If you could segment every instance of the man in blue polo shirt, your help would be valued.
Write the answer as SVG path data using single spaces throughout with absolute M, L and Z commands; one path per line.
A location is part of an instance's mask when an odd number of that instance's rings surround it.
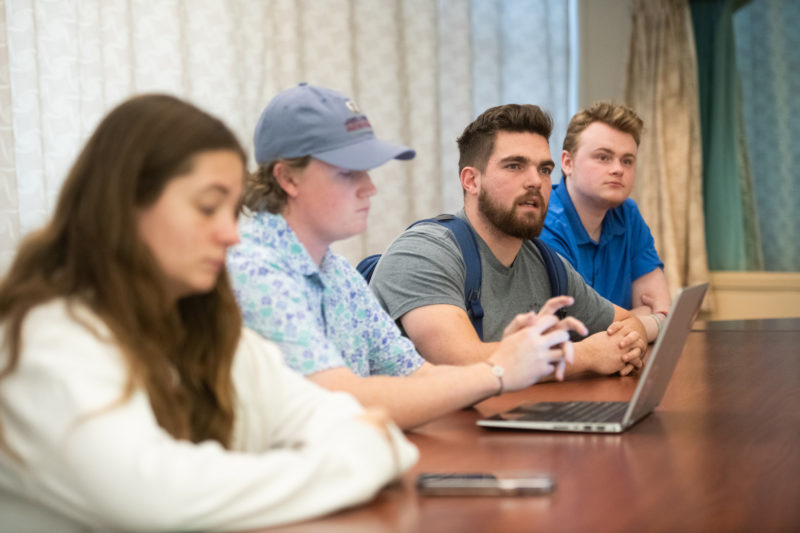
M 639 315 L 649 334 L 651 329 L 658 330 L 671 301 L 663 266 L 654 247 L 654 240 L 634 201 L 629 196 L 634 185 L 636 159 L 643 123 L 636 113 L 623 105 L 599 102 L 577 113 L 569 123 L 561 154 L 562 182 L 554 187 L 541 238 L 566 258 L 593 288 L 610 301 Z

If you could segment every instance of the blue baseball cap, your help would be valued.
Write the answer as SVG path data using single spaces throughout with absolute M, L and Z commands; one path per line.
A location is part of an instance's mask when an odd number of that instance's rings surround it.
M 278 159 L 311 156 L 324 162 L 350 170 L 370 170 L 393 159 L 408 160 L 415 157 L 415 151 L 405 146 L 376 139 L 370 123 L 353 101 L 334 90 L 301 83 L 296 87 L 286 90 L 275 96 L 262 113 L 255 130 L 254 139 L 256 161 L 260 164 L 266 164 Z

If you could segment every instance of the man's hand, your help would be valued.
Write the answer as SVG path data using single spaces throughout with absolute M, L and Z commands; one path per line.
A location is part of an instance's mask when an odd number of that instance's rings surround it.
M 533 312 L 517 315 L 504 330 L 503 339 L 490 359 L 505 368 L 507 373 L 507 389 L 514 390 L 525 387 L 537 381 L 555 370 L 556 378 L 562 381 L 567 363 L 572 363 L 574 355 L 573 346 L 569 336 L 569 330 L 573 330 L 583 335 L 589 333 L 585 325 L 573 317 L 567 317 L 560 320 L 554 315 L 559 309 L 573 303 L 573 297 L 561 296 L 548 300 L 538 313 Z
M 643 367 L 643 359 L 647 344 L 646 340 L 642 337 L 640 331 L 632 327 L 629 320 L 613 322 L 607 329 L 606 334 L 611 338 L 622 353 L 621 358 L 621 362 L 625 365 L 619 370 L 620 375 L 625 376 Z

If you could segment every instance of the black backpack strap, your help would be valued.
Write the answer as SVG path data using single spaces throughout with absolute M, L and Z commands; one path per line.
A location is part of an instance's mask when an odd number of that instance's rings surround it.
M 479 338 L 483 341 L 482 321 L 484 314 L 480 301 L 480 291 L 482 279 L 481 263 L 476 240 L 473 231 L 468 224 L 462 219 L 450 214 L 442 214 L 434 218 L 417 221 L 409 227 L 425 222 L 437 223 L 449 229 L 456 238 L 465 263 L 466 273 L 464 285 L 465 305 L 472 324 Z
M 366 257 L 360 261 L 356 267 L 356 270 L 363 276 L 367 283 L 370 282 L 378 262 L 382 254 L 373 254 Z
M 566 269 L 559 255 L 551 248 L 539 238 L 534 237 L 532 240 L 539 250 L 543 258 L 551 288 L 551 297 L 568 294 L 568 283 Z M 566 316 L 566 311 L 562 308 L 556 313 L 559 318 Z

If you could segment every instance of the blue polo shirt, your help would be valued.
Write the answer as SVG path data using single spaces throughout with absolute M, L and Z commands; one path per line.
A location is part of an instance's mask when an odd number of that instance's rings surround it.
M 563 182 L 554 186 L 541 238 L 570 262 L 589 284 L 602 296 L 623 308 L 630 309 L 632 304 L 632 281 L 663 266 L 655 249 L 652 235 L 635 202 L 629 198 L 619 206 L 608 211 L 603 220 L 600 241 L 596 242 L 590 238 L 584 227 Z

